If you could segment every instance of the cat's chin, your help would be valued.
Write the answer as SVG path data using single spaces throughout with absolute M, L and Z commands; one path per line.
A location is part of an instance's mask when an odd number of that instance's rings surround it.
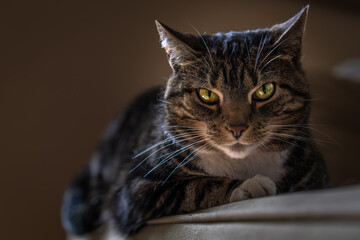
M 236 143 L 232 145 L 227 145 L 219 146 L 219 147 L 228 157 L 236 159 L 241 159 L 245 158 L 250 155 L 250 154 L 254 148 L 254 146 L 239 144 L 241 143 Z

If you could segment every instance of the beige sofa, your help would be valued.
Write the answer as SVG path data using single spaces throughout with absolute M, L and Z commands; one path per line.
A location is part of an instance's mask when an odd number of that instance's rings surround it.
M 266 240 L 295 239 L 334 240 L 360 239 L 360 185 L 313 191 L 286 194 L 237 202 L 216 207 L 192 214 L 173 216 L 153 220 L 136 235 L 128 239 L 133 240 L 139 240 L 148 239 L 152 240 L 165 239 L 173 240 L 178 239 L 184 240 L 193 239 L 244 239 L 248 240 L 257 239 Z M 109 240 L 124 239 L 110 230 L 99 232 L 95 235 L 82 238 L 68 238 L 72 240 L 98 239 Z

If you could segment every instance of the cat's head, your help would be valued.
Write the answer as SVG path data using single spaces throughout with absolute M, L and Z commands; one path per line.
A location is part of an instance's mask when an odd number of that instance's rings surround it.
M 162 45 L 168 55 L 168 59 L 173 72 L 167 83 L 165 95 L 166 129 L 174 138 L 187 144 L 191 148 L 200 151 L 214 151 L 221 152 L 232 158 L 244 158 L 254 151 L 279 151 L 288 148 L 299 130 L 298 126 L 307 123 L 310 105 L 308 84 L 301 66 L 301 46 L 308 10 L 308 6 L 286 22 L 262 29 L 240 32 L 219 33 L 211 35 L 203 34 L 183 34 L 171 29 L 162 23 L 156 22 Z

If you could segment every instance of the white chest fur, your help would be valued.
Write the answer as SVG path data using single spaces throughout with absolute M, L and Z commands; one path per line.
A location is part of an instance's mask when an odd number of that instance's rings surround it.
M 203 153 L 199 154 L 200 160 L 197 165 L 206 172 L 211 175 L 223 177 L 227 177 L 236 179 L 245 180 L 255 176 L 255 175 L 260 174 L 268 177 L 275 181 L 279 180 L 284 173 L 283 163 L 286 159 L 288 155 L 288 151 L 287 150 L 280 152 L 255 152 L 246 157 L 247 158 L 239 159 L 229 158 L 220 153 Z

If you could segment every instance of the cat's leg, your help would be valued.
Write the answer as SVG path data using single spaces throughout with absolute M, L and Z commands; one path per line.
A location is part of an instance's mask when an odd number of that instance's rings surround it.
M 233 202 L 252 198 L 257 198 L 267 196 L 275 195 L 276 193 L 276 184 L 268 177 L 260 175 L 257 175 L 245 181 L 239 186 L 235 188 L 230 197 L 229 202 Z
M 126 182 L 117 192 L 113 199 L 111 211 L 114 215 L 115 222 L 121 233 L 126 234 L 131 234 L 137 231 L 144 225 L 147 220 L 165 216 L 186 213 L 245 199 L 273 195 L 276 193 L 276 187 L 273 181 L 267 177 L 258 175 L 245 181 L 216 177 L 200 176 L 184 176 L 175 178 L 162 186 L 162 182 L 156 182 L 141 178 L 135 178 Z
M 72 234 L 81 235 L 92 231 L 100 226 L 101 203 L 91 195 L 91 178 L 89 168 L 85 168 L 81 174 L 79 174 L 75 180 L 67 190 L 65 193 L 62 207 L 61 212 L 62 218 L 62 222 L 63 226 L 67 232 Z
M 119 188 L 113 198 L 111 211 L 117 227 L 122 234 L 131 234 L 136 232 L 150 219 L 171 215 L 186 213 L 219 205 L 224 204 L 229 202 L 230 196 L 233 190 L 241 184 L 242 181 L 225 178 L 216 177 L 182 176 L 171 180 L 162 185 L 162 181 L 155 182 L 142 178 L 135 178 L 127 181 L 123 186 Z

